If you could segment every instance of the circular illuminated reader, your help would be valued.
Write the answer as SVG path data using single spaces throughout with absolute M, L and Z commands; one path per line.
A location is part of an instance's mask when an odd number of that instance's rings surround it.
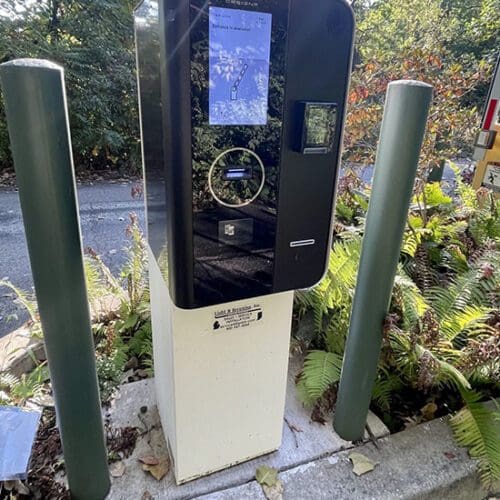
M 211 165 L 208 176 L 208 184 L 210 192 L 214 198 L 220 205 L 231 208 L 238 208 L 246 206 L 250 204 L 256 200 L 262 191 L 266 180 L 264 164 L 259 156 L 254 152 L 246 148 L 240 147 L 236 147 L 227 150 L 221 153 Z

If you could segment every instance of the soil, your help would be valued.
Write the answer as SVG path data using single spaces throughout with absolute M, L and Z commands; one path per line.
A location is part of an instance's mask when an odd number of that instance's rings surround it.
M 0 481 L 0 500 L 11 500 L 19 498 L 42 500 L 48 499 L 55 500 L 70 500 L 70 494 L 65 484 L 61 482 L 65 472 L 60 435 L 56 423 L 56 417 L 54 408 L 47 408 L 43 412 L 40 424 L 33 448 L 31 463 L 27 481 L 9 485 L 8 489 L 3 488 Z M 128 457 L 134 450 L 139 433 L 138 429 L 130 427 L 120 428 L 113 428 L 106 424 L 105 425 L 109 463 Z M 28 495 L 26 486 L 30 490 Z

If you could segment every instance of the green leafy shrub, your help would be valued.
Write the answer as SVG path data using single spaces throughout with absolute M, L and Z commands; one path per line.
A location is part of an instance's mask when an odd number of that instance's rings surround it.
M 135 69 L 133 26 L 133 9 L 137 2 L 130 0 L 94 0 L 90 2 L 71 0 L 59 0 L 28 2 L 16 0 L 3 0 L 0 6 L 0 62 L 27 57 L 47 59 L 61 64 L 65 69 L 74 156 L 77 172 L 97 170 L 121 170 L 136 174 L 140 169 L 140 151 Z M 0 98 L 0 170 L 12 166 L 2 100 Z
M 94 325 L 94 329 L 97 348 L 97 364 L 103 400 L 107 400 L 116 386 L 120 384 L 123 377 L 124 368 L 132 357 L 137 362 L 130 365 L 144 370 L 152 377 L 153 369 L 152 336 L 147 267 L 147 258 L 146 245 L 135 214 L 130 214 L 130 222 L 126 230 L 131 244 L 126 248 L 127 258 L 119 278 L 115 278 L 96 253 L 88 250 L 91 261 L 89 275 L 93 280 L 92 290 L 97 291 L 110 290 L 115 297 L 119 298 L 120 304 L 115 316 L 111 319 L 105 317 L 103 321 Z
M 125 369 L 129 363 L 132 370 L 141 370 L 150 377 L 153 373 L 153 359 L 152 336 L 147 268 L 147 256 L 145 243 L 136 215 L 130 213 L 130 221 L 126 231 L 131 243 L 126 249 L 127 258 L 119 277 L 115 277 L 97 254 L 89 248 L 85 260 L 86 281 L 89 299 L 94 316 L 93 328 L 96 350 L 96 364 L 102 401 L 109 400 L 117 386 L 122 382 Z M 16 403 L 37 396 L 43 385 L 39 378 L 41 368 L 37 368 L 34 372 L 24 375 L 19 379 L 7 373 L 0 373 L 0 401 Z M 32 335 L 43 338 L 39 315 L 35 299 L 8 282 L 0 282 L 0 286 L 8 287 L 27 310 L 30 316 L 28 324 Z
M 500 256 L 498 248 L 499 201 L 485 191 L 476 192 L 458 180 L 454 198 L 445 194 L 439 184 L 424 184 L 414 197 L 409 215 L 390 307 L 384 328 L 384 337 L 378 372 L 372 396 L 372 406 L 394 431 L 403 427 L 406 418 L 416 416 L 426 404 L 436 405 L 437 414 L 443 414 L 465 407 L 452 421 L 457 440 L 471 448 L 471 455 L 480 460 L 482 475 L 487 484 L 498 477 L 500 433 L 492 431 L 500 415 L 497 411 L 486 411 L 480 401 L 486 397 L 498 395 L 500 386 L 500 349 L 499 320 Z M 341 363 L 348 330 L 361 246 L 364 216 L 360 214 L 356 219 L 347 220 L 348 224 L 359 223 L 356 227 L 337 224 L 337 235 L 333 247 L 326 277 L 314 290 L 297 293 L 295 309 L 297 340 L 307 352 L 303 369 L 297 380 L 298 394 L 304 403 L 313 408 L 331 409 L 331 399 L 339 380 Z M 345 189 L 339 198 L 343 218 L 346 206 L 353 206 L 353 192 Z M 307 324 L 312 334 L 304 335 L 302 324 Z
M 19 377 L 9 373 L 4 372 L 0 372 L 0 404 L 9 404 L 20 405 L 24 404 L 27 400 L 41 396 L 44 391 L 44 385 L 50 377 L 46 363 L 39 363 L 31 373 L 23 374 Z
M 467 405 L 451 419 L 450 423 L 456 439 L 459 444 L 468 448 L 472 458 L 478 459 L 479 465 L 479 472 L 484 483 L 490 488 L 494 486 L 494 481 L 500 477 L 500 441 L 498 437 L 500 433 L 500 408 L 496 405 L 496 411 L 488 408 L 481 403 L 482 395 L 473 391 L 464 391 L 462 395 Z

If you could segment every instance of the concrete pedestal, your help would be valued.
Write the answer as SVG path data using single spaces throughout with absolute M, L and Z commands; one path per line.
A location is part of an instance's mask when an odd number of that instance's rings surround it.
M 286 389 L 293 296 L 290 292 L 194 310 L 179 309 L 171 301 L 167 287 L 154 257 L 149 250 L 149 260 L 156 388 L 159 412 L 173 462 L 176 481 L 180 484 L 278 449 L 281 443 Z

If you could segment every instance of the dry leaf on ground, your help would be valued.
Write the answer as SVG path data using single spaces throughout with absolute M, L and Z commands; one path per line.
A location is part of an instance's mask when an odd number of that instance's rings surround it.
M 378 465 L 378 462 L 373 461 L 360 453 L 356 452 L 351 452 L 348 457 L 353 464 L 353 471 L 356 475 L 360 476 L 374 470 L 375 466 Z
M 256 472 L 255 477 L 258 483 L 263 486 L 265 485 L 271 487 L 275 486 L 278 481 L 278 471 L 275 469 L 265 465 L 264 465 L 257 468 Z
M 425 406 L 420 409 L 420 411 L 424 420 L 427 421 L 433 420 L 435 418 L 435 414 L 438 409 L 438 406 L 433 402 L 426 404 Z
M 149 472 L 155 479 L 159 481 L 164 478 L 170 469 L 170 461 L 168 456 L 163 456 L 158 459 L 158 463 L 154 465 L 150 465 L 145 463 L 144 462 L 142 467 L 144 471 Z
M 112 477 L 117 478 L 121 477 L 124 475 L 125 471 L 125 465 L 123 461 L 118 461 L 120 462 L 115 462 L 110 465 L 110 473 Z
M 265 495 L 268 500 L 283 500 L 283 483 L 279 480 L 277 480 L 275 485 L 273 486 L 262 485 L 262 488 Z
M 153 466 L 159 464 L 159 460 L 157 457 L 153 456 L 142 456 L 137 459 L 144 464 Z

